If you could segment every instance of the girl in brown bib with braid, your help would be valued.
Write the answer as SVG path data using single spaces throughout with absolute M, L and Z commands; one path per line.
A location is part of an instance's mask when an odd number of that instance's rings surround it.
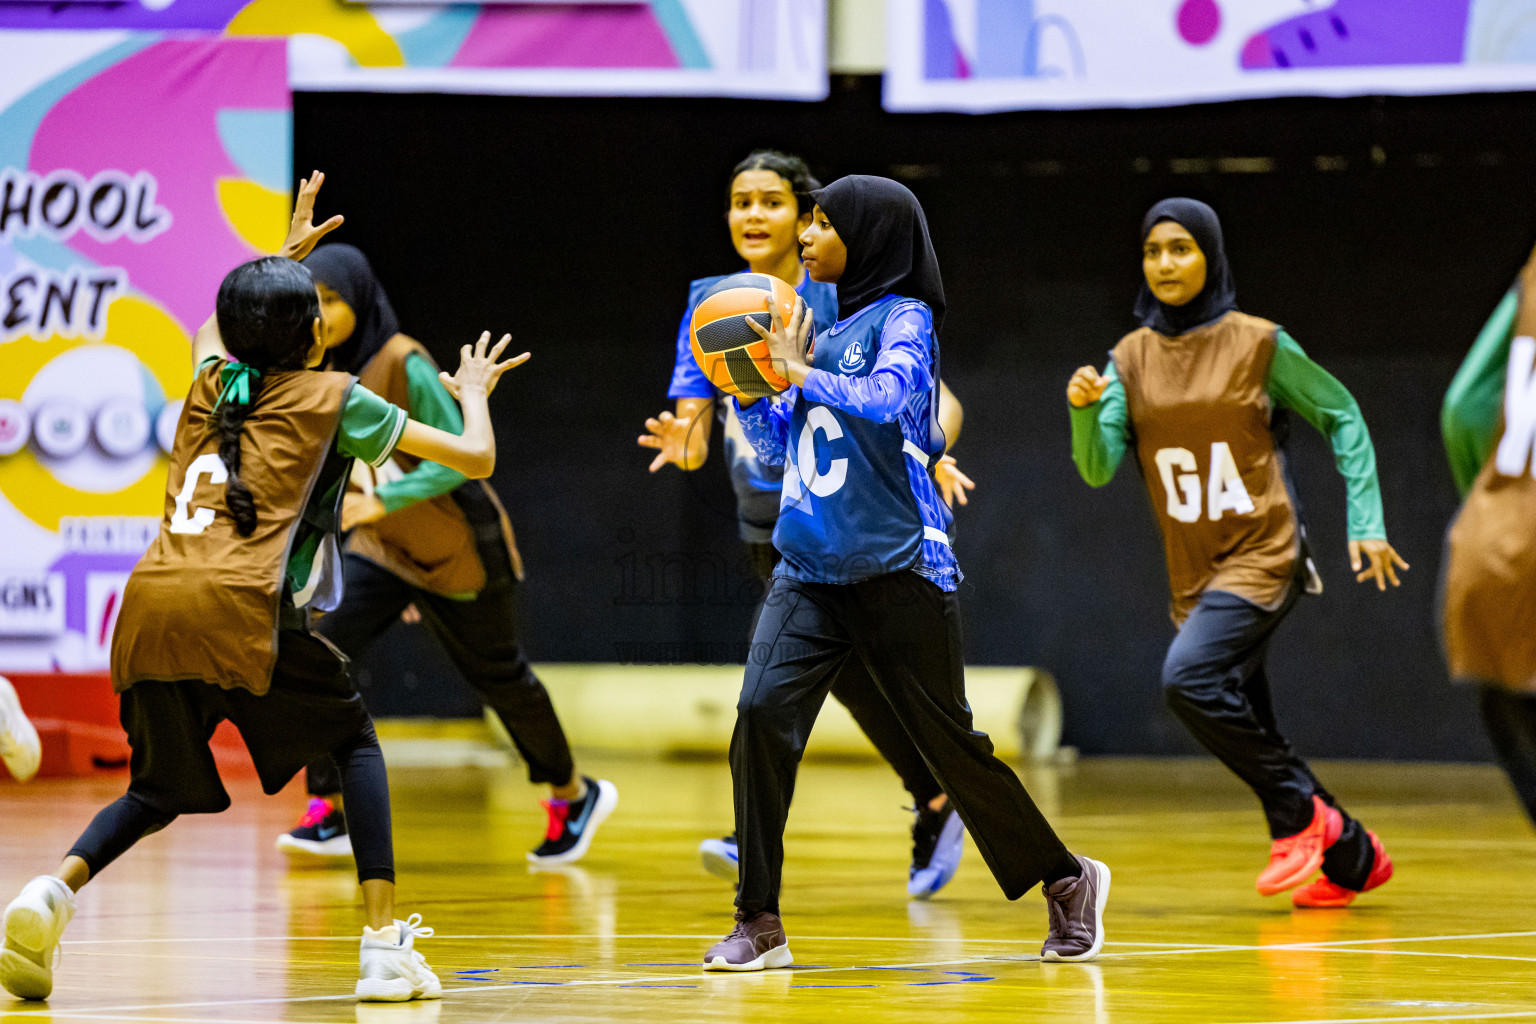
M 1357 580 L 1398 585 L 1396 570 L 1408 568 L 1387 542 L 1373 448 L 1358 406 L 1343 385 L 1310 359 L 1279 325 L 1238 311 L 1218 218 L 1210 207 L 1188 198 L 1156 203 L 1142 222 L 1144 284 L 1135 309 L 1142 326 L 1121 340 L 1103 374 L 1090 365 L 1079 368 L 1068 385 L 1075 462 L 1087 483 L 1100 487 L 1111 479 L 1127 447 L 1133 445 L 1163 536 L 1172 594 L 1171 615 L 1179 630 L 1165 660 L 1161 679 L 1168 704 L 1195 737 L 1254 790 L 1262 803 L 1272 838 L 1270 860 L 1257 879 L 1259 893 L 1270 896 L 1299 886 L 1291 902 L 1300 907 L 1342 907 L 1391 878 L 1392 863 L 1379 839 L 1346 814 L 1277 729 L 1264 667 L 1269 641 L 1301 592 L 1321 592 L 1275 432 L 1277 410 L 1291 408 L 1329 438 L 1348 488 L 1349 550 Z M 1320 868 L 1323 878 L 1302 886 Z
M 257 259 L 233 269 L 219 287 L 216 317 L 231 358 L 212 356 L 199 367 L 176 429 L 161 529 L 126 584 L 112 646 L 111 672 L 131 750 L 129 791 L 97 814 L 52 875 L 37 876 L 4 911 L 0 987 L 23 999 L 46 999 L 52 991 L 55 947 L 75 912 L 75 893 L 134 845 L 183 814 L 218 813 L 231 804 L 207 744 L 219 722 L 229 720 L 240 731 L 266 793 L 276 794 L 307 761 L 326 755 L 334 762 L 353 813 L 354 852 L 366 910 L 356 994 L 362 1000 L 397 1001 L 440 998 L 441 984 L 414 946 L 414 937 L 431 935 L 416 916 L 395 920 L 393 851 L 386 770 L 371 720 L 350 682 L 346 657 L 309 630 L 310 610 L 334 608 L 342 593 L 336 526 L 353 459 L 380 464 L 397 449 L 483 479 L 494 467 L 496 449 L 486 400 L 501 374 L 528 356 L 497 363 L 509 337 L 487 352 L 488 334 L 464 349 L 458 373 L 442 380 L 463 405 L 465 429 L 458 435 L 417 422 L 345 373 L 316 371 L 325 354 L 319 297 L 311 273 L 297 262 L 340 217 L 314 228 L 311 215 L 319 174 L 303 182 L 284 255 Z

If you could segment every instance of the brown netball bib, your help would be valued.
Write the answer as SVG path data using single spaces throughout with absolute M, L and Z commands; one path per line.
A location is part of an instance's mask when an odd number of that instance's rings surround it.
M 1145 327 L 1125 337 L 1111 353 L 1124 389 L 1141 469 L 1163 537 L 1171 591 L 1171 616 L 1180 626 L 1206 590 L 1228 591 L 1268 610 L 1279 606 L 1289 589 L 1300 550 L 1297 523 L 1271 430 L 1272 407 L 1266 384 L 1276 345 L 1276 324 L 1233 311 L 1214 323 L 1172 339 Z
M 119 693 L 140 680 L 200 680 L 226 688 L 244 688 L 260 695 L 268 690 L 276 656 L 278 623 L 287 563 L 297 529 L 327 464 L 339 479 L 346 461 L 331 458 L 345 403 L 354 379 L 349 374 L 282 370 L 266 376 L 242 430 L 241 478 L 252 492 L 257 512 L 256 528 L 249 537 L 240 534 L 224 500 L 228 469 L 218 455 L 219 434 L 212 408 L 220 392 L 219 363 L 199 372 L 184 406 L 171 456 L 164 516 L 159 533 L 128 579 L 113 639 L 111 665 L 114 687 Z
M 1442 614 L 1445 647 L 1452 677 L 1467 682 L 1497 683 L 1512 689 L 1536 692 L 1536 340 L 1524 336 L 1513 339 L 1507 367 L 1503 415 L 1497 443 L 1449 531 Z
M 444 494 L 407 506 L 375 522 L 357 527 L 349 538 L 347 550 L 368 559 L 415 586 L 439 595 L 475 594 L 485 586 L 486 573 L 480 559 L 471 524 L 451 494 Z M 406 361 L 411 354 L 419 355 L 437 369 L 426 349 L 410 337 L 398 333 L 360 370 L 359 380 L 365 387 L 401 408 L 411 410 Z M 468 481 L 462 487 L 479 489 L 489 501 L 485 504 L 498 518 L 514 577 L 522 578 L 522 565 L 508 518 L 493 490 L 483 481 Z M 397 450 L 375 476 L 380 482 L 413 471 L 422 461 Z

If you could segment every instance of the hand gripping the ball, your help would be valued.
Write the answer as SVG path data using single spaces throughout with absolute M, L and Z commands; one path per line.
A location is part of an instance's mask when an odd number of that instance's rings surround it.
M 771 328 L 766 330 L 753 319 L 746 320 L 752 330 L 767 343 L 770 358 L 781 375 L 795 384 L 802 384 L 809 368 L 806 362 L 809 343 L 814 323 L 813 316 L 801 297 L 797 296 L 791 316 L 787 324 L 782 320 L 778 306 L 771 298 L 765 299 L 765 307 L 771 318 Z

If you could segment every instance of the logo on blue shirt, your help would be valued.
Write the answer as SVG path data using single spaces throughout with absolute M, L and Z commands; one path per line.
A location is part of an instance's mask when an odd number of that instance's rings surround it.
M 838 363 L 838 369 L 845 373 L 856 373 L 863 368 L 865 357 L 865 351 L 861 342 L 855 340 L 846 349 Z

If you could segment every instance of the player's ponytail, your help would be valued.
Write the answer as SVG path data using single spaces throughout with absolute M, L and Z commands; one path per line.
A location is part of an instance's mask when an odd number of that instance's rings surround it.
M 239 266 L 224 278 L 217 297 L 217 318 L 220 334 L 230 355 L 237 360 L 221 369 L 221 392 L 212 413 L 220 436 L 218 453 L 227 470 L 226 503 L 241 536 L 250 536 L 257 524 L 256 498 L 241 477 L 243 425 L 257 403 L 266 376 L 274 371 L 301 370 L 314 341 L 313 324 L 320 312 L 318 296 L 310 272 L 299 263 L 280 257 L 264 257 Z
M 224 369 L 221 374 L 225 386 L 215 413 L 219 432 L 218 454 L 227 471 L 225 502 L 241 535 L 248 536 L 254 531 L 257 520 L 254 498 L 249 488 L 240 477 L 242 428 L 258 396 L 260 387 L 260 373 L 247 363 L 234 363 Z M 231 397 L 233 391 L 240 391 L 238 395 Z

